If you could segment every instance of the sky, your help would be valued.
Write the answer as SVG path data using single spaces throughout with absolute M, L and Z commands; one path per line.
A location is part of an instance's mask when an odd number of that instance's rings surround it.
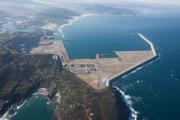
M 73 3 L 77 2 L 77 3 L 81 2 L 94 3 L 92 2 L 96 3 L 99 2 L 104 3 L 102 2 L 107 3 L 123 3 L 121 2 L 126 3 L 145 3 L 160 4 L 168 4 L 175 5 L 179 4 L 180 6 L 180 0 L 0 0 L 0 1 L 4 1 L 13 2 L 11 3 L 18 1 L 24 2 L 29 1 L 33 1 L 37 2 L 39 1 L 43 2 L 41 1 L 48 2 L 68 2 L 66 3 L 70 2 L 68 3 L 75 2 Z
M 164 4 L 175 5 L 179 4 L 180 6 L 180 0 L 74 0 L 77 1 L 84 1 L 99 2 L 104 2 L 108 3 L 113 2 L 120 3 L 124 2 L 135 3 L 144 3 L 145 5 L 145 3 L 160 4 Z
M 33 2 L 37 2 L 46 3 L 46 2 L 51 4 L 54 3 L 62 3 L 62 2 L 66 3 L 70 3 L 70 4 L 74 3 L 74 4 L 78 3 L 82 3 L 86 4 L 91 3 L 91 4 L 96 3 L 104 4 L 103 3 L 109 4 L 113 4 L 120 5 L 124 4 L 145 5 L 159 7 L 166 6 L 167 8 L 167 6 L 172 8 L 174 7 L 178 8 L 179 7 L 180 9 L 180 0 L 32 0 Z
M 150 3 L 165 4 L 180 4 L 180 0 L 42 0 L 45 1 L 50 1 L 52 2 L 55 1 L 53 2 L 57 1 L 55 2 L 62 1 L 66 2 L 64 1 L 69 2 L 104 2 L 109 3 L 114 2 L 118 3 L 119 2 L 131 2 L 136 3 L 134 2 L 139 3 Z M 41 0 L 32 0 L 35 1 L 43 1 Z

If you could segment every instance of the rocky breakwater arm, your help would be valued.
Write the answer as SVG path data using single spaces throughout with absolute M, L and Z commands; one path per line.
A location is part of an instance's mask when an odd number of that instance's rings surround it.
M 158 56 L 157 51 L 153 43 L 149 40 L 141 33 L 136 33 L 147 43 L 148 43 L 154 56 Z

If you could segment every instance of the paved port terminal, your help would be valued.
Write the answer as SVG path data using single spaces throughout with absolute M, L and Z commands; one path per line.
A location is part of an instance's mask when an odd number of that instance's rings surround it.
M 156 50 L 154 46 L 143 34 L 139 33 L 137 35 L 147 42 L 150 46 L 151 50 L 143 51 L 115 51 L 116 57 L 114 58 L 101 58 L 99 54 L 96 55 L 96 59 L 69 59 L 68 54 L 64 45 L 63 41 L 57 40 L 51 40 L 52 44 L 46 44 L 42 45 L 42 44 L 36 48 L 33 48 L 31 52 L 33 54 L 55 54 L 59 55 L 63 62 L 64 66 L 64 68 L 69 70 L 95 89 L 99 90 L 104 88 L 108 86 L 109 85 L 109 81 L 127 72 L 136 67 L 141 65 L 157 56 L 157 54 Z

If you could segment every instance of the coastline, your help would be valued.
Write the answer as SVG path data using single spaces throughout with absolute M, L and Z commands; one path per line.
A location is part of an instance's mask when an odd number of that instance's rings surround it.
M 36 91 L 38 92 L 36 92 L 32 95 L 41 95 L 48 96 L 49 94 L 48 90 L 46 89 L 48 88 L 40 88 Z
M 141 37 L 143 40 L 149 44 L 152 52 L 154 56 L 153 57 L 149 59 L 144 61 L 145 62 L 139 63 L 122 72 L 115 76 L 114 76 L 108 80 L 106 85 L 107 87 L 109 86 L 110 88 L 114 88 L 119 91 L 119 93 L 123 96 L 121 97 L 125 100 L 124 101 L 129 109 L 130 109 L 131 114 L 129 118 L 129 120 L 137 120 L 138 118 L 138 111 L 135 110 L 132 106 L 132 101 L 129 99 L 132 98 L 128 95 L 127 95 L 119 88 L 115 86 L 115 87 L 112 85 L 113 81 L 117 79 L 118 78 L 122 78 L 128 76 L 129 73 L 134 73 L 138 70 L 143 68 L 143 67 L 152 63 L 159 58 L 159 54 L 156 48 L 153 43 L 149 40 L 141 33 L 137 33 L 137 35 Z
M 25 100 L 23 100 L 22 104 L 18 105 L 15 105 L 15 112 L 12 114 L 9 113 L 11 108 L 13 105 L 5 112 L 7 113 L 3 113 L 5 114 L 1 116 L 0 119 L 1 120 L 9 120 L 10 119 L 17 114 L 19 109 L 23 107 L 23 106 L 27 101 L 28 98 L 25 98 Z M 47 97 L 49 94 L 48 90 L 45 88 L 40 88 L 36 91 L 38 92 L 33 93 L 32 96 L 35 95 L 42 95 Z
M 9 120 L 10 119 L 17 114 L 19 109 L 22 107 L 23 107 L 23 106 L 26 102 L 28 100 L 25 99 L 22 103 L 22 104 L 15 106 L 16 108 L 15 112 L 13 114 L 9 114 L 11 107 L 7 110 L 9 111 L 5 111 L 7 112 L 5 113 L 4 114 L 1 118 L 0 116 L 0 120 Z
M 130 111 L 130 113 L 129 120 L 137 120 L 138 118 L 138 111 L 135 110 L 132 106 L 132 101 L 129 99 L 132 98 L 128 95 L 127 95 L 121 90 L 117 87 L 113 87 L 111 84 L 111 82 L 118 78 L 127 76 L 129 73 L 133 73 L 140 69 L 146 65 L 150 64 L 155 61 L 158 57 L 159 59 L 159 55 L 153 43 L 146 38 L 142 33 L 137 33 L 137 35 L 141 38 L 147 43 L 149 44 L 152 52 L 154 56 L 151 56 L 153 57 L 149 59 L 135 65 L 125 71 L 124 71 L 116 76 L 111 78 L 110 79 L 106 84 L 106 86 L 111 88 L 112 89 L 116 89 L 122 97 L 122 100 L 126 103 L 127 107 Z M 63 39 L 65 37 L 63 32 L 63 28 L 67 26 L 70 26 L 75 21 L 79 20 L 79 19 L 90 15 L 83 15 L 81 16 L 75 17 L 72 19 L 67 22 L 69 23 L 60 26 L 59 31 L 62 36 Z
M 94 15 L 95 14 L 88 13 L 87 14 L 83 14 L 79 16 L 74 16 L 70 19 L 67 20 L 67 23 L 61 25 L 58 30 L 60 33 L 63 39 L 65 36 L 63 30 L 64 28 L 71 25 L 76 21 L 80 19 L 85 17 Z
M 76 76 L 72 73 L 66 70 L 63 71 L 61 77 L 62 80 L 66 80 L 66 85 L 62 84 L 59 86 L 60 90 L 61 99 L 60 104 L 57 104 L 55 111 L 55 120 L 64 120 L 79 119 L 90 120 L 88 119 L 101 120 L 105 120 L 103 119 L 110 120 L 127 120 L 129 119 L 129 115 L 130 113 L 128 107 L 122 102 L 117 99 L 117 96 L 121 96 L 115 89 L 107 88 L 98 91 L 94 89 L 84 82 L 78 77 Z M 71 94 L 67 92 L 71 90 Z M 70 104 L 71 108 L 68 108 Z
M 137 118 L 137 116 L 138 112 L 133 109 L 131 105 L 129 100 L 129 96 L 125 95 L 125 93 L 118 88 L 116 88 L 123 97 L 123 100 L 127 103 L 127 107 L 129 108 L 131 112 L 131 116 L 128 118 L 131 120 L 136 120 Z M 63 25 L 62 26 L 61 28 L 60 26 L 62 35 L 64 38 L 63 28 L 70 25 L 75 21 L 83 17 L 88 16 L 90 15 L 81 15 L 83 16 L 78 17 L 80 16 L 76 17 L 72 18 L 74 19 L 70 19 L 68 23 Z M 39 93 L 44 95 L 46 94 L 43 93 Z M 138 67 L 136 68 L 134 69 L 136 69 L 140 68 Z M 127 75 L 129 73 L 128 71 Z M 133 69 L 132 71 L 134 71 Z
M 119 88 L 115 86 L 116 87 L 111 87 L 117 90 L 120 94 L 122 97 L 121 99 L 124 101 L 127 107 L 130 111 L 130 113 L 129 120 L 137 120 L 138 116 L 138 111 L 135 110 L 132 106 L 132 101 L 130 100 L 131 98 L 131 96 L 127 95 L 121 90 L 119 89 L 121 88 Z
M 116 89 L 122 96 L 122 98 L 126 104 L 129 109 L 131 113 L 129 117 L 129 120 L 138 120 L 138 116 L 139 112 L 134 109 L 132 105 L 133 104 L 131 100 L 130 101 L 131 97 L 131 96 L 128 95 L 119 88 L 116 86 L 114 86 L 112 85 L 113 81 L 117 80 L 115 79 L 114 79 L 110 81 L 110 85 L 109 86 L 112 90 L 113 88 Z M 142 66 L 135 68 L 135 69 L 130 71 L 125 74 L 122 74 L 124 75 L 118 77 L 118 78 L 122 78 L 126 77 L 130 74 L 132 74 L 143 68 L 148 65 L 151 64 L 160 58 L 160 56 L 158 52 L 158 56 L 147 63 Z

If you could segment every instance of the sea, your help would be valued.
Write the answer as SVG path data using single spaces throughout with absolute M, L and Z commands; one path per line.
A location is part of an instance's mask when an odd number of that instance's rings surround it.
M 151 48 L 140 38 L 135 34 L 139 32 L 144 34 L 149 40 L 153 42 L 157 49 L 160 57 L 150 63 L 143 66 L 121 78 L 116 79 L 112 84 L 112 87 L 117 88 L 124 97 L 128 107 L 132 110 L 133 114 L 137 117 L 138 120 L 179 120 L 180 97 L 180 14 L 164 14 L 144 15 L 135 16 L 129 15 L 124 16 L 118 15 L 94 15 L 83 17 L 77 20 L 77 19 L 70 25 L 61 28 L 63 31 L 63 36 L 58 29 L 55 35 L 57 39 L 63 39 L 66 47 L 69 54 L 70 58 L 95 58 L 95 54 L 99 53 L 106 54 L 111 54 L 115 51 L 147 50 Z M 53 114 L 52 108 L 47 106 L 45 99 L 41 99 L 37 101 L 34 101 L 35 97 L 33 96 L 32 98 L 28 99 L 26 103 L 21 107 L 19 111 L 11 120 L 49 120 L 52 118 Z
M 8 111 L 0 120 L 52 120 L 54 116 L 55 100 L 53 99 L 50 101 L 46 96 L 38 94 L 33 94 L 31 97 L 26 100 L 25 100 L 23 104 L 19 106 L 12 106 Z
M 153 42 L 157 49 L 160 57 L 150 63 L 145 65 L 130 73 L 125 76 L 114 81 L 112 87 L 118 88 L 123 94 L 127 101 L 128 106 L 135 111 L 134 114 L 136 114 L 138 120 L 179 120 L 180 94 L 180 14 L 162 14 L 158 14 L 142 16 L 133 16 L 129 15 L 125 16 L 113 15 L 96 15 L 82 18 L 76 21 L 72 24 L 63 28 L 64 34 L 64 38 L 57 36 L 65 41 L 65 45 L 71 58 L 95 58 L 95 54 L 99 53 L 106 54 L 111 54 L 115 51 L 119 50 L 123 51 L 140 50 L 146 50 L 150 49 L 148 45 L 140 38 L 135 34 L 139 32 L 144 34 L 149 40 Z

